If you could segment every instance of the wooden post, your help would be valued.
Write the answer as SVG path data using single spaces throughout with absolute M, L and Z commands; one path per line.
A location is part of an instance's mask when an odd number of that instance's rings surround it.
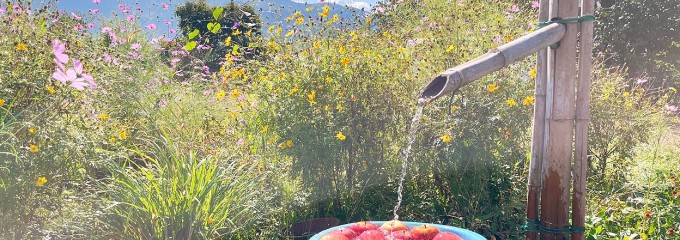
M 544 48 L 537 53 L 534 99 L 534 113 L 532 133 L 532 141 L 530 165 L 528 180 L 527 204 L 526 208 L 527 214 L 527 222 L 538 221 L 539 203 L 539 194 L 541 190 L 542 184 L 541 174 L 543 158 L 545 130 L 546 97 L 547 65 L 547 59 L 548 49 Z M 540 0 L 539 13 L 538 18 L 539 22 L 547 21 L 549 16 L 549 0 Z M 525 237 L 530 240 L 535 240 L 538 236 L 538 232 L 528 231 Z
M 567 30 L 554 54 L 554 65 L 550 66 L 554 69 L 554 78 L 548 80 L 548 85 L 546 101 L 548 107 L 546 112 L 547 130 L 549 137 L 546 142 L 545 160 L 543 164 L 543 187 L 541 193 L 541 225 L 548 228 L 562 229 L 569 225 L 569 208 L 571 184 L 571 166 L 575 110 L 576 57 L 576 48 L 578 24 L 567 24 Z M 572 18 L 578 16 L 578 0 L 552 0 L 550 6 L 550 17 Z M 560 233 L 540 232 L 541 239 L 566 239 L 570 234 Z
M 585 21 L 580 23 L 580 28 L 578 76 L 576 111 L 575 146 L 574 154 L 573 183 L 572 216 L 572 223 L 573 227 L 583 229 L 585 224 L 586 192 L 586 174 L 588 147 L 588 134 L 590 95 L 593 36 L 593 21 Z M 581 12 L 581 16 L 590 15 L 594 14 L 594 0 L 582 0 Z M 581 240 L 585 239 L 585 234 L 577 231 L 572 234 L 572 239 L 577 240 Z

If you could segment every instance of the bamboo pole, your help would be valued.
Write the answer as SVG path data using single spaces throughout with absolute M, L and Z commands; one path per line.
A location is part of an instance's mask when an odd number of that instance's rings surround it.
M 532 133 L 532 141 L 530 165 L 528 180 L 527 205 L 526 204 L 527 218 L 528 222 L 538 221 L 539 203 L 542 184 L 541 174 L 543 158 L 543 146 L 545 134 L 546 91 L 547 71 L 547 60 L 548 49 L 544 48 L 537 53 L 534 99 L 534 113 Z M 547 21 L 549 16 L 549 0 L 540 0 L 539 13 L 538 18 L 539 22 Z M 535 240 L 538 236 L 538 232 L 532 231 L 526 231 L 526 238 L 530 240 Z
M 494 71 L 496 71 L 526 57 L 559 41 L 565 34 L 566 28 L 563 24 L 553 23 L 527 35 L 521 37 L 492 50 L 485 54 L 475 59 L 445 71 L 430 82 L 421 93 L 420 98 L 430 101 L 442 96 L 453 92 L 461 87 L 470 83 Z
M 580 40 L 578 70 L 578 78 L 576 110 L 576 118 L 575 141 L 573 178 L 572 218 L 572 225 L 577 228 L 584 228 L 585 220 L 586 196 L 586 174 L 588 147 L 588 134 L 590 95 L 593 36 L 593 21 L 585 21 L 580 23 Z M 594 0 L 582 0 L 581 12 L 581 16 L 590 15 L 594 14 Z M 577 231 L 572 234 L 572 239 L 577 240 L 581 240 L 585 239 L 585 234 Z
M 541 197 L 541 225 L 548 228 L 563 229 L 569 224 L 569 208 L 571 184 L 571 166 L 575 110 L 576 57 L 576 49 L 578 25 L 572 24 L 567 24 L 567 30 L 560 42 L 559 48 L 555 49 L 554 78 L 547 94 L 553 97 L 546 97 L 549 108 L 546 118 L 549 136 L 546 146 L 547 150 L 543 167 L 543 186 Z M 578 15 L 578 0 L 552 0 L 551 5 L 551 17 L 571 18 Z M 540 232 L 541 239 L 568 239 L 568 234 L 562 233 Z

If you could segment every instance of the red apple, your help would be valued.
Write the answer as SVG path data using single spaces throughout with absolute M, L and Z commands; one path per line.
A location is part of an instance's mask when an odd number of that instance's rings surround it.
M 349 228 L 359 235 L 365 231 L 370 230 L 377 230 L 378 228 L 376 225 L 370 222 L 365 221 L 361 221 L 353 224 L 349 226 Z
M 357 237 L 358 235 L 356 232 L 349 228 L 341 228 L 334 230 L 329 233 L 332 233 L 341 234 L 345 236 L 350 239 L 353 239 Z
M 384 223 L 379 229 L 389 233 L 396 231 L 404 230 L 408 230 L 408 228 L 403 222 L 396 220 L 392 220 Z
M 439 230 L 435 227 L 434 226 L 425 224 L 426 225 L 417 226 L 412 229 L 411 232 L 413 239 L 418 240 L 432 240 L 439 232 Z
M 356 239 L 361 240 L 387 240 L 387 239 L 383 234 L 381 231 L 374 229 L 372 230 L 367 230 L 360 234 L 358 238 Z
M 344 235 L 336 233 L 330 233 L 321 237 L 320 240 L 350 240 L 350 238 L 349 238 Z
M 455 234 L 450 232 L 440 232 L 432 239 L 435 240 L 462 240 L 462 238 Z
M 397 231 L 393 231 L 390 236 L 395 240 L 413 240 L 413 239 L 409 231 L 407 230 L 401 230 Z

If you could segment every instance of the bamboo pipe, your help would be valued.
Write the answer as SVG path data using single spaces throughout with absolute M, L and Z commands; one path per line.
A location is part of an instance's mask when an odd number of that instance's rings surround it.
M 503 45 L 475 59 L 455 67 L 447 70 L 436 77 L 424 88 L 420 95 L 420 102 L 429 102 L 444 95 L 451 93 L 460 88 L 492 72 L 496 71 L 528 56 L 536 52 L 560 41 L 566 32 L 566 26 L 558 23 L 553 23 L 531 33 Z
M 593 21 L 585 21 L 580 23 L 580 41 L 578 71 L 578 77 L 576 107 L 575 145 L 574 154 L 573 183 L 572 212 L 572 227 L 583 229 L 585 225 L 586 191 L 586 174 L 588 147 L 588 127 L 590 116 L 589 112 L 590 104 L 591 69 L 592 61 L 593 35 Z M 581 16 L 589 15 L 593 15 L 594 11 L 594 0 L 582 0 L 581 12 Z M 571 234 L 573 240 L 581 240 L 585 239 L 584 233 L 580 232 L 575 232 Z
M 535 86 L 534 97 L 534 111 L 532 133 L 532 142 L 528 181 L 526 215 L 528 223 L 538 221 L 540 194 L 542 186 L 542 181 L 541 174 L 543 158 L 545 129 L 546 97 L 546 84 L 548 73 L 547 71 L 548 49 L 544 48 L 537 53 Z M 547 21 L 549 17 L 549 0 L 542 0 L 540 3 L 538 20 L 541 22 Z M 530 240 L 535 240 L 538 236 L 538 232 L 532 231 L 526 231 L 526 238 Z
M 576 88 L 576 61 L 578 24 L 569 24 L 564 36 L 560 42 L 560 47 L 554 51 L 554 64 L 548 67 L 553 70 L 552 77 L 548 79 L 546 103 L 547 101 L 546 120 L 547 140 L 544 146 L 546 150 L 542 167 L 543 183 L 540 200 L 540 224 L 544 228 L 553 230 L 540 231 L 540 239 L 561 240 L 571 237 L 566 228 L 569 224 L 570 216 L 569 211 L 571 196 L 571 166 L 573 154 L 573 146 Z M 550 18 L 578 16 L 578 1 L 572 0 L 551 0 Z

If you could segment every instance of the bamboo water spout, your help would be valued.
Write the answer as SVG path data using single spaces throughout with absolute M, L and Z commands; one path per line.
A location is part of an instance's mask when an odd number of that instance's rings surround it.
M 453 68 L 447 70 L 436 77 L 424 88 L 420 95 L 420 102 L 425 103 L 429 102 L 444 95 L 449 94 L 466 85 L 490 73 L 501 69 L 536 52 L 560 41 L 566 32 L 566 25 L 558 23 L 552 23 L 531 33 L 503 45 L 477 58 Z

